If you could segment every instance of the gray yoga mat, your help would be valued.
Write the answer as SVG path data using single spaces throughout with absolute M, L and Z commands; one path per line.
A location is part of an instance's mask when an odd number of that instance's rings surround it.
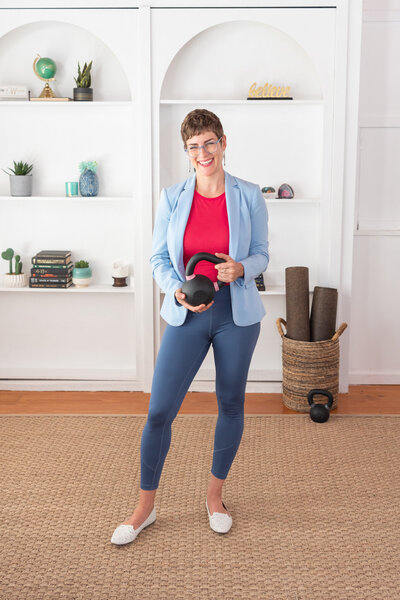
M 299 266 L 287 267 L 285 270 L 286 296 L 286 314 L 287 332 L 286 337 L 296 340 L 306 341 L 310 341 L 309 295 L 309 267 Z
M 337 311 L 338 293 L 337 289 L 317 286 L 315 286 L 313 295 L 310 320 L 310 333 L 311 337 L 310 341 L 318 341 L 331 339 L 336 330 L 336 321 Z

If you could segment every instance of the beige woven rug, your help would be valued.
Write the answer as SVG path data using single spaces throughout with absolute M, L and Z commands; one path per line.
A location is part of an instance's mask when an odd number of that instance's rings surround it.
M 1 461 L 0 600 L 243 600 L 398 600 L 400 593 L 400 508 L 400 418 L 395 416 L 331 416 L 327 423 L 317 424 L 302 415 L 247 415 L 241 444 L 224 486 L 223 499 L 234 520 L 229 534 L 217 534 L 209 528 L 205 499 L 211 464 L 216 415 L 178 415 L 172 426 L 172 440 L 156 497 L 157 521 L 142 531 L 133 543 L 119 547 L 109 543 L 114 528 L 131 514 L 138 498 L 140 482 L 140 439 L 146 416 L 125 415 L 7 415 L 0 417 Z

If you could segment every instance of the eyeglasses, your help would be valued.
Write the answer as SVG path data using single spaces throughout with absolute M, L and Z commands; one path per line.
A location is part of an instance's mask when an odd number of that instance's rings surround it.
M 196 146 L 194 145 L 187 148 L 184 148 L 184 150 L 190 157 L 195 158 L 199 155 L 201 148 L 204 148 L 207 153 L 214 154 L 217 150 L 218 143 L 220 142 L 223 136 L 222 136 L 217 140 L 211 140 L 200 146 Z

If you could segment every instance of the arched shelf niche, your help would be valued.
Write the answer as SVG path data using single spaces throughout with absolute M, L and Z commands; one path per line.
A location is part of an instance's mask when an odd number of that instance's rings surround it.
M 26 85 L 31 91 L 31 96 L 38 96 L 46 83 L 35 76 L 32 66 L 37 53 L 41 56 L 53 58 L 57 65 L 56 80 L 49 83 L 57 97 L 73 97 L 73 90 L 78 71 L 78 61 L 81 67 L 93 59 L 92 72 L 93 101 L 131 101 L 132 97 L 130 84 L 125 71 L 116 55 L 108 45 L 86 28 L 63 21 L 48 20 L 28 23 L 12 29 L 0 38 L 0 69 L 3 84 Z
M 167 70 L 161 87 L 160 100 L 183 100 L 187 99 L 202 100 L 245 100 L 252 82 L 256 82 L 259 86 L 264 85 L 267 81 L 275 86 L 291 86 L 290 94 L 296 100 L 323 100 L 323 94 L 319 77 L 313 62 L 309 55 L 299 43 L 290 36 L 275 27 L 255 21 L 239 20 L 219 24 L 203 30 L 186 43 L 175 55 Z

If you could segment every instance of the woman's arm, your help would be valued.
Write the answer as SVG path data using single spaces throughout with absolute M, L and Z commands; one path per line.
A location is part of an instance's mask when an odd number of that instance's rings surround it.
M 152 275 L 161 289 L 166 293 L 174 292 L 182 286 L 182 282 L 179 278 L 171 262 L 167 244 L 167 232 L 172 210 L 165 188 L 162 188 L 154 226 L 152 242 L 152 253 L 150 258 L 150 262 L 152 266 Z

